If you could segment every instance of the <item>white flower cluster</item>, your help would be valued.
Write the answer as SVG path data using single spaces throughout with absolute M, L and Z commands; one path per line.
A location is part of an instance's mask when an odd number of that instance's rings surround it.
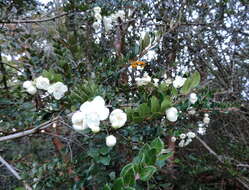
M 184 133 L 180 134 L 179 139 L 180 137 L 179 147 L 183 147 L 186 146 L 192 142 L 192 139 L 196 137 L 196 134 L 195 133 L 190 131 L 191 132 L 189 132 L 185 134 Z M 177 139 L 174 135 L 172 138 L 171 136 L 171 140 L 172 142 L 176 142 Z
M 101 25 L 102 16 L 101 15 L 101 8 L 99 7 L 95 7 L 93 8 L 94 14 L 94 16 L 96 20 L 93 24 L 93 27 L 95 31 L 98 31 L 100 29 Z
M 117 22 L 118 18 L 121 18 L 119 19 L 124 20 L 125 18 L 125 12 L 122 10 L 120 10 L 115 13 L 114 13 L 109 16 L 107 16 L 103 17 L 103 22 L 106 33 L 107 32 L 113 28 L 113 23 Z M 101 8 L 99 7 L 95 7 L 93 8 L 94 14 L 94 16 L 96 20 L 93 24 L 93 27 L 95 31 L 98 31 L 101 27 L 102 16 L 101 15 Z
M 143 86 L 149 84 L 151 82 L 151 78 L 147 72 L 146 72 L 142 75 L 144 76 L 140 78 L 140 77 L 135 78 L 136 84 L 139 86 Z
M 93 133 L 96 133 L 100 131 L 100 121 L 104 121 L 105 120 L 109 117 L 110 122 L 112 127 L 116 129 L 120 128 L 124 126 L 127 120 L 127 116 L 126 113 L 119 109 L 114 109 L 109 116 L 109 109 L 106 107 L 104 99 L 100 96 L 96 96 L 92 101 L 87 101 L 83 103 L 80 107 L 80 110 L 76 111 L 73 115 L 72 118 L 73 128 L 77 131 L 82 131 L 88 128 L 90 128 Z M 111 136 L 106 137 L 106 142 L 107 146 L 114 146 L 116 143 L 116 139 L 113 135 L 109 135 Z
M 68 87 L 61 82 L 57 82 L 52 84 L 51 85 L 49 79 L 45 77 L 41 76 L 40 76 L 33 81 L 25 81 L 23 84 L 23 88 L 25 88 L 28 93 L 32 95 L 36 94 L 38 88 L 39 89 L 44 90 L 48 92 L 49 94 L 53 95 L 53 97 L 57 100 L 61 99 L 68 90 Z
M 185 134 L 184 133 L 180 135 L 180 139 L 181 139 L 178 145 L 180 147 L 184 147 L 191 143 L 193 138 L 197 137 L 196 136 L 196 134 L 192 132 L 187 132 L 189 133 Z
M 202 122 L 198 124 L 198 128 L 197 132 L 201 135 L 204 135 L 206 132 L 206 127 L 207 129 L 209 122 L 210 124 L 210 119 L 208 114 L 206 112 L 204 115 L 203 122 Z

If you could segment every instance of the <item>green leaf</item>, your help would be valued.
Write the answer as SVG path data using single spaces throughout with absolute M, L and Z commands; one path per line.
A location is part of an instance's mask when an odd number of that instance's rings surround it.
M 166 109 L 172 106 L 172 104 L 169 96 L 165 96 L 164 99 L 161 104 L 161 110 L 162 112 L 166 111 Z
M 161 152 L 161 151 L 164 147 L 164 143 L 159 137 L 155 139 L 151 142 L 151 147 L 156 149 L 157 154 Z
M 156 161 L 157 157 L 157 150 L 154 148 L 150 149 L 146 154 L 145 152 L 145 163 L 148 165 L 154 165 Z
M 191 86 L 191 88 L 194 88 L 198 86 L 200 82 L 201 78 L 199 72 L 196 71 L 191 77 L 192 81 Z
M 141 169 L 140 175 L 140 179 L 143 181 L 147 181 L 150 180 L 153 175 L 157 170 L 156 167 L 152 166 L 146 166 L 146 167 Z
M 104 190 L 111 190 L 110 186 L 107 184 L 106 184 L 103 189 Z
M 135 185 L 136 181 L 135 180 L 135 170 L 133 164 L 132 165 L 128 164 L 129 166 L 125 168 L 125 170 L 123 172 L 121 171 L 124 182 L 124 184 L 129 186 L 130 185 Z
M 168 152 L 170 153 L 160 155 L 158 158 L 158 160 L 166 160 L 172 156 L 173 154 L 173 152 Z
M 139 116 L 140 115 L 142 117 L 148 117 L 146 116 L 150 115 L 150 110 L 149 106 L 145 103 L 144 103 L 142 104 L 138 107 Z
M 124 187 L 124 182 L 123 177 L 120 177 L 116 179 L 113 184 L 113 189 L 116 190 L 122 190 L 123 185 Z
M 153 113 L 154 112 L 158 112 L 160 108 L 159 100 L 154 96 L 152 96 L 151 101 L 151 112 Z
M 181 94 L 187 95 L 191 90 L 191 80 L 189 77 L 185 82 L 183 86 L 180 91 Z
M 149 33 L 146 33 L 140 45 L 141 47 L 141 51 L 143 51 L 150 43 L 150 37 Z
M 106 166 L 110 164 L 111 157 L 109 155 L 104 157 L 100 156 L 100 157 L 97 162 L 100 163 L 104 164 L 102 165 L 106 165 Z
M 140 149 L 138 156 L 139 154 L 139 156 L 143 154 L 145 155 L 151 148 L 150 145 L 146 144 Z
M 182 88 L 181 89 L 180 93 L 185 95 L 189 93 L 190 93 L 191 89 L 192 89 L 198 86 L 200 82 L 200 76 L 199 72 L 195 71 L 197 72 L 194 73 L 189 77 L 188 78 L 185 82 Z
M 121 176 L 123 176 L 127 173 L 130 168 L 134 167 L 133 163 L 130 163 L 126 165 L 122 168 L 120 175 Z

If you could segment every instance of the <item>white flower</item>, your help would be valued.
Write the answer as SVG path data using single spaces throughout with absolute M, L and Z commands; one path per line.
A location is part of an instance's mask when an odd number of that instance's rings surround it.
M 109 118 L 111 123 L 112 127 L 116 129 L 121 127 L 124 126 L 127 120 L 127 114 L 120 109 L 116 109 L 112 111 Z
M 101 14 L 98 13 L 94 15 L 97 21 L 101 21 L 102 17 Z
M 94 30 L 96 31 L 100 29 L 101 25 L 99 22 L 94 22 L 92 26 L 93 26 Z
M 188 138 L 195 138 L 196 136 L 197 135 L 193 132 L 188 132 L 187 135 Z
M 86 112 L 86 117 L 85 121 L 87 126 L 91 129 L 98 127 L 99 127 L 100 123 L 100 120 L 98 114 L 95 113 L 97 112 L 88 112 L 87 114 Z
M 73 124 L 76 123 L 82 122 L 85 116 L 83 112 L 78 111 L 74 113 L 72 117 L 72 122 Z
M 73 124 L 73 128 L 77 131 L 82 131 L 86 129 L 87 128 L 88 128 L 85 122 L 84 121 L 83 119 L 82 122 L 76 123 Z
M 154 81 L 154 85 L 157 86 L 159 85 L 159 79 L 155 78 L 152 80 Z
M 80 111 L 76 112 L 72 117 L 72 121 L 76 130 L 83 130 L 87 128 L 89 128 L 93 131 L 92 132 L 96 133 L 100 131 L 100 126 L 99 128 L 100 122 L 101 121 L 107 119 L 109 115 L 109 109 L 105 106 L 105 102 L 103 98 L 101 96 L 97 96 L 91 101 L 87 101 L 83 103 L 80 107 Z
M 163 76 L 164 79 L 167 79 L 167 75 L 166 72 Z
M 95 14 L 100 13 L 101 12 L 101 8 L 99 7 L 94 7 L 93 10 Z
M 180 138 L 183 139 L 187 138 L 186 137 L 186 134 L 182 133 L 181 135 L 180 133 Z
M 151 77 L 147 74 L 149 73 L 145 72 L 142 78 L 136 78 L 135 80 L 138 86 L 141 86 L 146 85 L 151 82 Z
M 36 86 L 38 89 L 47 90 L 50 84 L 49 79 L 41 76 L 35 79 Z
M 198 127 L 203 127 L 204 125 L 204 123 L 200 123 L 199 122 Z
M 201 134 L 199 135 L 204 135 L 206 132 L 206 128 L 202 127 L 199 127 L 197 133 Z
M 188 114 L 193 115 L 197 114 L 196 113 L 196 110 L 194 108 L 190 107 L 189 111 L 188 109 Z
M 177 140 L 176 137 L 172 136 L 174 137 L 171 137 L 171 142 L 175 142 Z
M 23 88 L 27 88 L 26 89 L 32 86 L 33 86 L 33 85 L 32 81 L 25 81 L 23 84 Z
M 205 124 L 209 124 L 210 122 L 210 118 L 209 117 L 205 117 L 204 116 L 203 121 Z
M 88 128 L 85 121 L 83 120 L 85 120 L 85 116 L 83 112 L 78 111 L 74 113 L 72 117 L 73 128 L 78 131 L 81 131 L 87 128 Z
M 181 140 L 178 145 L 180 147 L 184 147 L 184 145 L 185 141 L 183 140 Z
M 64 95 L 64 93 L 68 91 L 68 89 L 66 85 L 65 85 L 61 82 L 57 82 L 49 86 L 47 90 L 48 92 L 49 93 L 53 95 L 56 100 L 57 100 L 61 99 Z
M 110 17 L 104 17 L 103 20 L 104 25 L 105 29 L 107 32 L 112 29 L 113 25 L 112 24 L 112 18 Z
M 175 88 L 179 88 L 183 86 L 186 80 L 186 78 L 182 78 L 181 76 L 176 76 L 175 80 L 173 81 L 173 85 Z
M 205 117 L 209 117 L 209 114 L 205 113 L 204 116 Z
M 117 19 L 118 17 L 122 20 L 124 20 L 125 16 L 125 12 L 122 10 L 118 10 L 120 11 L 117 11 L 115 15 Z
M 98 126 L 96 127 L 91 128 L 91 129 L 93 133 L 98 133 L 100 131 L 100 127 Z
M 178 112 L 176 108 L 174 107 L 172 107 L 166 110 L 166 117 L 169 121 L 174 122 L 177 120 L 178 116 Z
M 93 102 L 92 100 L 88 106 L 87 105 L 88 112 L 93 112 L 97 114 L 99 118 L 99 120 L 101 120 L 102 121 L 107 119 L 109 115 L 109 110 L 106 106 L 105 108 L 105 103 L 104 99 L 100 96 L 96 96 L 93 100 Z
M 189 100 L 191 104 L 195 104 L 198 99 L 197 94 L 195 93 L 191 93 L 189 96 Z
M 192 139 L 190 138 L 188 138 L 184 144 L 184 146 L 186 146 L 192 142 Z
M 116 137 L 112 136 L 114 135 L 110 135 L 106 137 L 106 145 L 109 147 L 113 147 L 116 143 Z
M 27 92 L 32 95 L 36 94 L 37 90 L 36 87 L 32 86 L 31 86 L 27 88 Z

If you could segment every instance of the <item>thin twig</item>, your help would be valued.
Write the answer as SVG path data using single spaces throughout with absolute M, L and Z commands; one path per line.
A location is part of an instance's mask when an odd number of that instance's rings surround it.
M 0 156 L 0 162 L 4 165 L 5 165 L 8 170 L 19 180 L 22 181 L 26 190 L 32 190 L 31 186 L 28 184 L 23 180 L 22 179 L 21 177 L 13 167 L 7 162 L 1 157 L 3 156 Z
M 58 117 L 57 117 L 52 120 L 46 122 L 32 129 L 27 130 L 19 132 L 5 136 L 0 137 L 0 142 L 3 141 L 11 140 L 14 139 L 25 136 L 32 134 L 38 131 L 39 130 L 45 129 L 51 126 L 52 126 L 52 125 L 56 120 L 57 122 Z
M 27 20 L 6 20 L 0 21 L 0 24 L 13 24 L 28 23 L 38 23 L 50 21 L 60 18 L 69 14 L 70 14 L 69 12 L 67 13 L 63 13 L 50 18 L 41 19 Z
M 210 153 L 215 156 L 220 163 L 224 164 L 224 159 L 222 159 L 222 157 L 216 153 L 213 149 L 206 144 L 200 137 L 196 136 L 196 137 L 199 141 L 209 152 Z M 235 178 L 237 179 L 236 180 L 242 184 L 245 188 L 249 190 L 249 185 L 245 182 L 248 182 L 248 179 L 243 176 L 239 176 Z

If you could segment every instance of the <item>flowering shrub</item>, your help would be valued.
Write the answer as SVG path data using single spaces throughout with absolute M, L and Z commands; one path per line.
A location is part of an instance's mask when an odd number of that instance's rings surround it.
M 14 69 L 18 69 L 15 74 L 9 73 L 6 90 L 12 101 L 0 100 L 0 107 L 2 102 L 7 105 L 4 111 L 2 125 L 7 126 L 5 132 L 0 126 L 0 139 L 8 139 L 26 136 L 30 146 L 19 148 L 29 155 L 29 150 L 35 152 L 29 160 L 22 165 L 17 166 L 20 170 L 27 171 L 25 178 L 34 189 L 69 189 L 93 189 L 116 190 L 149 189 L 152 183 L 151 189 L 159 189 L 158 184 L 163 188 L 167 188 L 167 184 L 163 184 L 165 179 L 161 173 L 166 171 L 174 176 L 174 164 L 180 162 L 176 157 L 175 151 L 180 151 L 206 133 L 213 117 L 210 109 L 218 105 L 217 101 L 212 103 L 212 91 L 200 85 L 201 81 L 209 79 L 198 65 L 199 60 L 189 61 L 193 52 L 200 52 L 196 56 L 201 58 L 209 48 L 195 50 L 192 46 L 201 41 L 194 39 L 182 40 L 188 35 L 173 36 L 184 26 L 200 25 L 197 23 L 188 23 L 188 17 L 181 18 L 186 10 L 178 7 L 173 14 L 172 20 L 168 20 L 167 15 L 162 15 L 164 8 L 157 8 L 157 2 L 147 2 L 155 7 L 151 10 L 146 6 L 147 1 L 125 3 L 120 0 L 120 5 L 111 6 L 99 2 L 67 1 L 58 11 L 64 10 L 62 14 L 50 20 L 44 19 L 34 22 L 39 29 L 43 28 L 49 34 L 45 37 L 41 35 L 42 32 L 31 25 L 32 30 L 37 30 L 35 34 L 22 35 L 18 41 L 25 39 L 22 50 L 16 51 L 20 59 L 7 62 Z M 21 22 L 15 21 L 22 27 L 23 31 L 31 31 Z M 22 160 L 20 153 L 13 154 L 16 160 Z M 143 6 L 133 9 L 133 4 L 142 4 Z M 22 85 L 27 94 L 20 90 Z M 188 51 L 184 47 L 191 45 Z M 41 23 L 48 23 L 45 28 Z M 182 49 L 177 53 L 172 50 Z M 11 83 L 15 87 L 8 88 Z M 117 2 L 111 0 L 110 4 Z M 164 47 L 169 46 L 170 51 Z M 15 67 L 21 65 L 21 69 Z M 205 35 L 203 39 L 207 40 Z

